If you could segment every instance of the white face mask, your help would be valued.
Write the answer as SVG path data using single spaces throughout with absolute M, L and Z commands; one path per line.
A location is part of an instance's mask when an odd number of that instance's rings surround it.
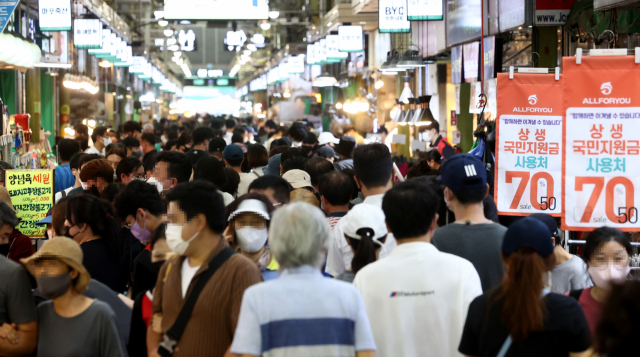
M 110 137 L 103 137 L 103 143 L 105 147 L 111 144 L 112 142 Z
M 424 140 L 430 142 L 433 136 L 433 135 L 432 131 L 425 131 L 427 132 L 423 133 L 423 138 Z
M 178 225 L 169 223 L 166 228 L 165 232 L 166 240 L 168 247 L 174 252 L 180 255 L 184 255 L 191 241 L 197 237 L 200 232 L 198 232 L 188 240 L 184 241 L 182 237 L 183 226 Z
M 595 285 L 603 289 L 607 290 L 611 290 L 611 282 L 621 282 L 625 280 L 630 271 L 630 267 L 628 265 L 624 265 L 626 266 L 609 264 L 610 265 L 599 267 L 589 267 L 588 271 Z
M 147 180 L 147 183 L 154 185 L 155 185 L 159 193 L 162 193 L 163 191 L 163 183 L 160 182 L 153 176 Z
M 268 232 L 266 228 L 259 229 L 251 227 L 243 227 L 235 231 L 238 244 L 240 248 L 243 252 L 250 253 L 254 253 L 259 251 L 265 244 L 267 240 L 268 236 Z

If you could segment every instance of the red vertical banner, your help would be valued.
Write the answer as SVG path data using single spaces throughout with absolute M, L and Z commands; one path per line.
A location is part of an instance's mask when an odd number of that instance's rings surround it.
M 497 92 L 496 162 L 495 189 L 495 199 L 498 211 L 502 215 L 524 216 L 533 213 L 546 213 L 559 216 L 562 210 L 561 198 L 562 156 L 562 114 L 563 76 L 556 80 L 554 74 L 514 74 L 512 79 L 505 73 L 498 73 Z
M 567 84 L 564 89 L 565 132 L 563 157 L 565 164 L 563 171 L 563 202 L 562 229 L 588 231 L 605 225 L 628 231 L 638 231 L 640 227 L 636 203 L 640 201 L 640 94 L 635 87 L 640 81 L 640 64 L 635 63 L 634 56 L 613 57 L 583 57 L 581 63 L 577 65 L 575 57 L 563 57 L 564 76 Z

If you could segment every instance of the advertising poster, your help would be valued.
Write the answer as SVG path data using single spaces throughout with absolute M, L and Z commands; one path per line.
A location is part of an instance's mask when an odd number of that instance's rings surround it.
M 469 83 L 480 80 L 479 64 L 480 62 L 480 42 L 472 42 L 462 46 L 463 50 L 462 53 L 464 65 L 463 71 L 464 75 L 464 82 Z
M 17 212 L 17 217 L 21 220 L 17 228 L 25 235 L 31 238 L 44 238 L 46 231 L 46 225 L 37 225 L 36 223 L 46 217 L 46 214 L 53 205 L 54 189 L 52 170 L 6 170 L 5 185 L 10 195 L 12 203 Z
M 566 83 L 563 96 L 565 116 L 564 159 L 563 185 L 564 189 L 562 229 L 585 231 L 604 226 L 614 227 L 626 231 L 638 231 L 640 226 L 636 201 L 640 202 L 640 109 L 640 93 L 632 88 L 633 83 L 640 81 L 640 69 L 634 61 L 634 56 L 613 57 L 582 57 L 582 64 L 576 64 L 576 57 L 563 57 L 563 70 Z
M 505 215 L 524 216 L 533 213 L 547 213 L 558 217 L 562 211 L 562 110 L 563 78 L 555 80 L 555 74 L 514 74 L 513 79 L 509 79 L 509 73 L 498 73 L 497 84 L 497 108 L 498 116 L 496 132 L 496 151 L 495 200 L 499 214 Z

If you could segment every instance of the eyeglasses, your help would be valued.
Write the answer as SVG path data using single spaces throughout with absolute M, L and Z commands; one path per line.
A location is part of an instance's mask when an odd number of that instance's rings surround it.
M 143 175 L 139 176 L 135 176 L 130 179 L 135 180 L 146 181 L 147 179 L 147 175 Z

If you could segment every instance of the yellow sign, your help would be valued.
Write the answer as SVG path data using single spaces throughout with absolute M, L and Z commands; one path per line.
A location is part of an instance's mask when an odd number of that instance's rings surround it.
M 40 114 L 41 112 L 41 102 L 39 101 L 35 101 L 34 104 L 34 108 L 33 110 L 34 114 Z
M 65 104 L 60 107 L 60 113 L 63 114 L 70 114 L 70 106 L 66 104 Z
M 46 231 L 46 225 L 36 225 L 37 222 L 46 217 L 46 214 L 53 205 L 54 191 L 53 176 L 54 178 L 53 170 L 6 170 L 5 186 L 9 192 L 12 203 L 17 212 L 17 217 L 21 220 L 18 228 L 23 234 L 33 238 L 44 238 Z

